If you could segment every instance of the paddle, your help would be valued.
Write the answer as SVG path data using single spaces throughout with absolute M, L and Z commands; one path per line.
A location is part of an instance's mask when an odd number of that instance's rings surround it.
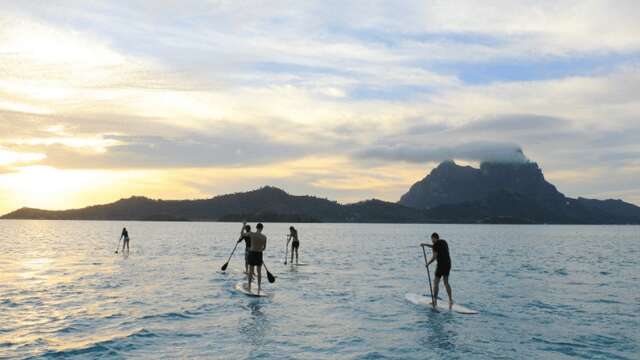
M 115 254 L 118 254 L 119 245 L 122 238 L 122 236 L 120 236 L 120 237 L 117 244 L 115 252 Z
M 431 281 L 429 267 L 427 258 L 426 254 L 425 245 L 423 244 L 421 244 L 422 249 L 427 270 L 428 275 L 429 291 L 431 296 L 432 302 L 432 306 L 434 310 L 436 310 L 435 303 L 435 299 L 433 294 Z
M 233 255 L 238 245 L 240 240 L 244 234 L 244 230 L 246 223 L 246 221 L 244 221 L 242 225 L 242 227 L 240 235 L 241 235 L 240 239 L 236 243 L 228 259 L 224 265 L 221 268 L 222 271 L 225 271 L 228 266 L 229 263 L 231 258 Z
M 288 236 L 287 241 L 285 245 L 285 259 L 284 264 L 287 265 L 288 251 L 289 238 Z
M 276 279 L 269 271 L 264 262 L 263 261 L 263 265 L 267 273 L 267 277 L 269 282 L 272 283 L 274 283 Z
M 225 264 L 221 267 L 221 271 L 225 271 L 228 266 L 229 262 L 235 251 L 239 243 L 240 242 L 236 242 L 236 243 L 228 259 Z

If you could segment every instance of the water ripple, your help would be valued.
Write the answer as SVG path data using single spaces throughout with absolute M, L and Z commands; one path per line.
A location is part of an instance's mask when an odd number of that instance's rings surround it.
M 161 358 L 263 359 L 469 359 L 556 358 L 637 359 L 640 352 L 637 330 L 640 326 L 638 284 L 639 227 L 519 226 L 341 224 L 298 224 L 302 243 L 301 260 L 310 265 L 301 268 L 282 264 L 287 224 L 265 224 L 269 239 L 265 260 L 278 281 L 263 284 L 273 298 L 250 299 L 234 291 L 234 284 L 244 278 L 242 251 L 233 256 L 226 272 L 219 271 L 234 245 L 238 224 L 214 223 L 165 223 L 127 222 L 133 246 L 129 255 L 114 254 L 115 242 L 124 222 L 59 221 L 1 221 L 0 248 L 0 358 L 150 359 Z M 425 293 L 426 279 L 422 250 L 416 245 L 436 230 L 448 239 L 454 263 L 450 279 L 455 301 L 481 312 L 476 317 L 437 312 L 405 302 L 404 293 Z

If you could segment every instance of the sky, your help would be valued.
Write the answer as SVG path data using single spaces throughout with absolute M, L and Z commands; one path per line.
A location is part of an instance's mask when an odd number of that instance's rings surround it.
M 618 198 L 640 205 L 640 29 L 638 1 L 520 1 L 516 0 L 406 1 L 54 1 L 41 2 L 0 1 L 0 214 L 25 206 L 52 209 L 76 208 L 136 195 L 167 199 L 203 198 L 273 185 L 297 195 L 309 194 L 345 202 L 376 198 L 395 201 L 443 159 L 474 165 L 486 160 L 519 161 L 523 156 L 539 164 L 548 180 L 569 197 Z

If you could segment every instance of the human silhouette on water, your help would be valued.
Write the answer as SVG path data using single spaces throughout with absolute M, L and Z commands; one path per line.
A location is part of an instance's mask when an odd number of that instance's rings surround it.
M 123 227 L 123 228 L 120 239 L 123 240 L 122 250 L 123 254 L 125 250 L 125 245 L 128 253 L 129 251 L 129 241 L 130 241 L 127 229 L 125 228 L 127 227 Z
M 264 226 L 261 222 L 256 225 L 256 232 L 249 232 L 250 241 L 250 250 L 248 254 L 249 271 L 248 276 L 248 284 L 247 289 L 250 293 L 254 271 L 257 267 L 257 278 L 258 290 L 257 294 L 260 294 L 261 286 L 261 271 L 263 263 L 263 252 L 266 248 L 267 238 L 262 232 Z
M 290 241 L 291 243 L 291 264 L 293 264 L 294 252 L 295 251 L 296 264 L 298 264 L 298 251 L 300 244 L 298 236 L 298 231 L 292 226 L 290 226 L 289 231 L 290 229 L 290 233 L 287 238 L 287 248 Z
M 434 232 L 431 236 L 432 244 L 423 243 L 422 246 L 432 247 L 433 251 L 433 254 L 431 258 L 427 263 L 427 268 L 433 261 L 437 261 L 436 271 L 434 277 L 433 291 L 434 293 L 433 304 L 435 308 L 437 306 L 439 287 L 439 283 L 442 278 L 449 298 L 449 309 L 451 309 L 453 305 L 452 291 L 448 280 L 451 268 L 451 259 L 449 253 L 448 243 L 443 239 L 439 239 L 439 234 Z
M 247 221 L 243 222 L 243 226 L 240 235 L 240 237 L 237 242 L 239 243 L 243 241 L 245 242 L 245 254 L 244 258 L 245 264 L 245 274 L 249 274 L 249 265 L 248 258 L 250 250 L 251 238 L 249 234 L 250 234 L 251 230 L 251 226 L 245 223 Z

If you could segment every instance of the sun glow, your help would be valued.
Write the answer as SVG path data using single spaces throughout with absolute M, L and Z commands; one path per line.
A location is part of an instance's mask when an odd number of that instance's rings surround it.
M 0 180 L 0 184 L 4 188 L 11 191 L 10 197 L 13 197 L 19 203 L 31 206 L 36 204 L 39 206 L 47 208 L 66 208 L 65 204 L 74 202 L 74 195 L 79 192 L 86 191 L 97 185 L 104 185 L 108 182 L 106 178 L 101 172 L 95 171 L 80 171 L 74 170 L 68 171 L 64 171 L 45 166 L 27 166 L 19 169 L 19 171 L 3 176 Z
M 0 215 L 24 206 L 43 209 L 56 210 L 70 209 L 111 202 L 134 195 L 142 195 L 154 198 L 173 199 L 205 197 L 205 195 L 185 184 L 184 171 L 179 171 L 175 174 L 166 172 L 162 170 L 70 170 L 38 165 L 18 167 L 7 173 L 0 175 Z M 166 190 L 170 188 L 174 189 L 169 196 Z
M 6 150 L 0 149 L 0 166 L 13 165 L 11 164 L 32 162 L 42 160 L 47 157 L 45 154 L 35 153 L 25 153 L 17 152 Z

